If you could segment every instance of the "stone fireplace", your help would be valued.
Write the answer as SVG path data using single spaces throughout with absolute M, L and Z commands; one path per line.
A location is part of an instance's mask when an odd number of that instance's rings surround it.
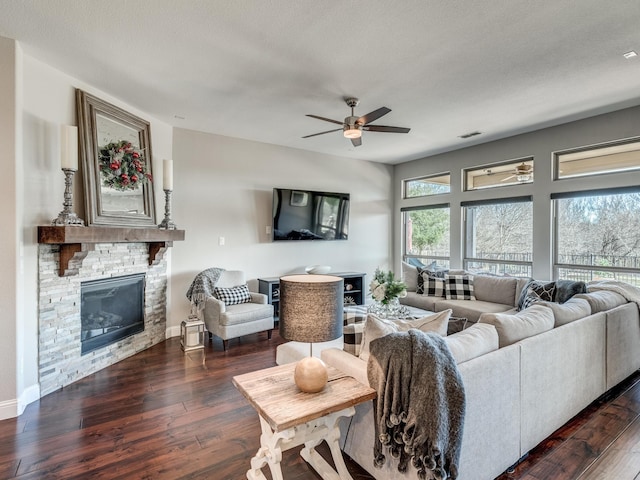
M 43 396 L 145 349 L 165 339 L 166 325 L 166 304 L 167 268 L 165 259 L 159 258 L 150 266 L 148 243 L 93 243 L 89 251 L 78 260 L 70 259 L 69 268 L 73 267 L 73 275 L 59 276 L 61 245 L 40 243 L 39 248 L 39 303 L 38 307 L 39 327 L 39 375 L 41 395 Z M 83 284 L 105 279 L 116 281 L 134 275 L 142 279 L 143 326 L 141 330 L 133 331 L 107 345 L 100 345 L 83 353 L 83 338 L 88 336 L 82 329 L 81 313 Z M 113 320 L 121 314 L 116 311 L 111 313 Z M 93 307 L 96 311 L 97 298 L 92 298 Z M 105 327 L 105 331 L 114 332 L 115 328 Z

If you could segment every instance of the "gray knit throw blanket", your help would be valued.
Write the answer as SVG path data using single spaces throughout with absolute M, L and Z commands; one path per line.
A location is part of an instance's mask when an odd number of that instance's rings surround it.
M 200 272 L 194 279 L 185 296 L 191 301 L 192 307 L 195 307 L 199 311 L 203 310 L 207 297 L 213 296 L 214 288 L 224 269 L 215 267 Z
M 457 479 L 465 412 L 465 397 L 464 386 L 455 361 L 444 339 L 438 334 L 412 329 L 407 332 L 395 333 L 371 341 L 367 371 L 369 383 L 379 393 L 373 402 L 375 422 L 374 465 L 381 468 L 386 459 L 383 453 L 383 445 L 387 447 L 393 457 L 398 458 L 398 471 L 406 473 L 409 461 L 416 467 L 419 479 Z

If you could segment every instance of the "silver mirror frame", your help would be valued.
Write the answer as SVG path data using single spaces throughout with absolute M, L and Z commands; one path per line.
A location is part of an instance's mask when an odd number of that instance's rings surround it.
M 156 222 L 153 181 L 147 182 L 141 186 L 142 192 L 143 212 L 115 211 L 109 211 L 103 208 L 104 203 L 102 194 L 99 164 L 97 121 L 98 115 L 132 129 L 137 132 L 139 141 L 139 148 L 145 152 L 149 171 L 152 175 L 152 157 L 150 133 L 150 123 L 115 106 L 81 90 L 76 88 L 76 102 L 79 133 L 80 156 L 82 163 L 85 206 L 85 218 L 88 225 L 103 226 L 157 227 Z

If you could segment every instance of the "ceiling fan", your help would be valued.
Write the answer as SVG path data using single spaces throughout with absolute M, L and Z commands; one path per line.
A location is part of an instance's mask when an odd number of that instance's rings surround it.
M 523 162 L 522 164 L 516 167 L 513 174 L 501 180 L 503 182 L 511 179 L 515 177 L 518 182 L 526 182 L 531 180 L 533 176 L 533 165 L 530 165 Z
M 360 117 L 354 116 L 354 109 L 360 101 L 356 98 L 349 97 L 344 100 L 351 109 L 351 115 L 346 117 L 343 122 L 315 115 L 307 114 L 306 116 L 340 125 L 342 127 L 331 130 L 308 135 L 301 138 L 307 138 L 337 131 L 342 130 L 345 138 L 349 138 L 354 146 L 360 146 L 362 143 L 361 136 L 363 131 L 398 133 L 408 133 L 410 128 L 376 125 L 369 125 L 373 122 L 391 111 L 389 108 L 385 107 L 380 108 Z

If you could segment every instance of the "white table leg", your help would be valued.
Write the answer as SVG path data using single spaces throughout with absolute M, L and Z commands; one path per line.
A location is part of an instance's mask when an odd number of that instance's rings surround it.
M 282 457 L 282 452 L 300 445 L 304 444 L 300 454 L 324 480 L 353 480 L 346 467 L 339 445 L 340 432 L 338 423 L 341 417 L 348 417 L 354 415 L 355 411 L 354 406 L 281 432 L 274 432 L 266 421 L 260 416 L 262 434 L 260 440 L 261 445 L 256 454 L 251 460 L 251 468 L 246 475 L 248 480 L 267 480 L 261 469 L 265 466 L 269 466 L 273 480 L 284 480 L 280 464 Z M 337 472 L 331 466 L 314 448 L 324 440 L 328 443 Z
M 289 429 L 282 432 L 273 432 L 268 424 L 263 418 L 259 416 L 261 424 L 262 434 L 260 439 L 261 445 L 256 454 L 251 460 L 251 469 L 246 472 L 247 479 L 252 480 L 267 480 L 261 469 L 266 465 L 269 466 L 273 480 L 283 480 L 283 476 L 280 464 L 282 457 L 282 452 L 290 448 L 286 446 L 295 436 L 295 429 Z
M 345 417 L 353 416 L 355 409 L 351 406 L 350 408 L 327 416 L 323 419 L 327 429 L 322 438 L 316 438 L 306 442 L 304 447 L 299 454 L 309 463 L 324 480 L 353 480 L 349 473 L 343 458 L 339 445 L 340 434 L 339 423 L 341 417 Z M 337 473 L 315 449 L 323 440 L 326 441 L 330 449 Z

